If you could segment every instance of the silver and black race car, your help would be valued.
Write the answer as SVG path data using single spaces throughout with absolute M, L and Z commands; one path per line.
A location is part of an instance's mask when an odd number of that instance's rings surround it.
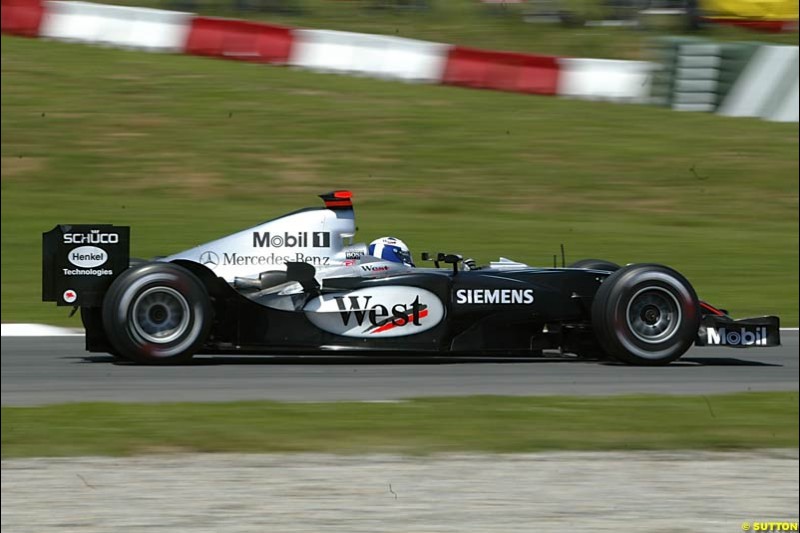
M 724 311 L 699 300 L 691 284 L 677 271 L 658 264 L 632 264 L 622 267 L 606 261 L 586 259 L 566 267 L 538 268 L 503 258 L 478 269 L 451 253 L 422 254 L 433 265 L 422 269 L 370 256 L 364 244 L 353 244 L 356 228 L 351 192 L 337 191 L 322 195 L 324 207 L 302 209 L 171 256 L 145 261 L 129 259 L 130 228 L 110 225 L 60 225 L 43 235 L 43 300 L 80 309 L 86 332 L 86 349 L 92 352 L 106 352 L 141 363 L 184 363 L 198 353 L 237 354 L 381 353 L 479 355 L 536 355 L 547 349 L 586 358 L 610 358 L 636 365 L 665 365 L 681 357 L 692 344 L 740 347 L 779 346 L 779 319 L 773 316 L 734 320 Z

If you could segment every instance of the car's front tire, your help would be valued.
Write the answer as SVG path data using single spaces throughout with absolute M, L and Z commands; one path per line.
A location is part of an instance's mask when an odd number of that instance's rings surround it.
M 598 341 L 607 354 L 623 362 L 631 364 L 652 366 L 669 364 L 683 355 L 693 343 L 699 327 L 701 318 L 697 296 L 689 282 L 678 272 L 662 265 L 646 264 L 634 264 L 622 268 L 604 280 L 596 294 L 592 306 L 592 325 Z
M 152 364 L 186 362 L 202 347 L 208 336 L 213 318 L 209 295 L 203 283 L 187 269 L 175 264 L 160 262 L 150 262 L 132 268 L 126 271 L 114 281 L 105 296 L 103 306 L 103 325 L 109 340 L 119 355 L 137 362 Z

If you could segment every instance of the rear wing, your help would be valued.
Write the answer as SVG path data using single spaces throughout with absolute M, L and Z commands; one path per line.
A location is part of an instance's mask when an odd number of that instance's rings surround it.
M 125 226 L 101 225 L 59 225 L 42 235 L 42 301 L 54 301 L 60 306 L 98 307 L 102 305 L 104 295 L 115 278 L 129 267 L 130 228 Z

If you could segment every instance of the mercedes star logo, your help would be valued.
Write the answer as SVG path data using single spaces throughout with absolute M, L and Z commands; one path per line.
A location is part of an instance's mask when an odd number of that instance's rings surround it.
M 215 252 L 211 251 L 206 251 L 201 254 L 199 258 L 200 263 L 204 265 L 213 270 L 219 263 L 219 256 Z

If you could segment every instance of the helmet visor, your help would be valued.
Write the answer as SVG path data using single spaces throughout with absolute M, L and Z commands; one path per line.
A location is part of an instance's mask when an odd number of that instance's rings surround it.
M 399 261 L 405 264 L 413 267 L 414 266 L 413 260 L 411 254 L 408 250 L 403 250 L 399 248 L 395 247 L 393 250 L 395 254 Z

